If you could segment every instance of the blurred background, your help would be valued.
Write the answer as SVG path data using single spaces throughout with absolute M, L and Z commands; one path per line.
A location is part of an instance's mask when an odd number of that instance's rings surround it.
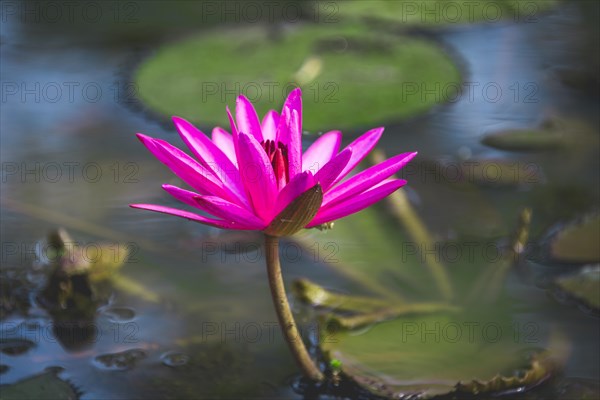
M 598 311 L 600 307 L 599 128 L 599 7 L 597 1 L 400 1 L 27 1 L 0 2 L 1 151 L 2 176 L 0 306 L 0 382 L 4 398 L 287 398 L 449 393 L 458 382 L 479 381 L 487 391 L 496 373 L 519 380 L 500 387 L 517 398 L 597 398 L 600 368 Z M 308 230 L 282 243 L 283 272 L 288 286 L 298 289 L 290 297 L 306 338 L 325 367 L 332 359 L 341 359 L 346 383 L 315 388 L 302 381 L 279 331 L 266 282 L 261 234 L 251 232 L 227 232 L 172 217 L 128 208 L 132 202 L 180 206 L 161 189 L 162 183 L 181 183 L 135 139 L 137 131 L 184 147 L 169 119 L 173 115 L 184 116 L 208 134 L 217 124 L 228 129 L 225 106 L 234 107 L 237 94 L 246 94 L 262 116 L 269 109 L 280 109 L 288 92 L 297 85 L 303 88 L 304 149 L 326 130 L 341 129 L 346 144 L 371 127 L 386 126 L 375 156 L 362 165 L 406 151 L 419 151 L 419 156 L 400 174 L 409 184 L 389 200 L 337 223 L 331 231 Z M 350 306 L 338 313 L 339 294 L 375 298 L 384 303 L 409 305 L 394 322 L 372 326 L 380 314 Z M 319 317 L 366 315 L 366 327 L 339 333 L 323 330 Z M 334 300 L 317 308 L 298 278 L 309 279 Z M 541 372 L 530 361 L 553 350 L 559 360 Z M 467 340 L 467 326 L 489 326 L 498 334 L 475 330 L 475 340 Z M 439 305 L 461 308 L 460 317 L 436 314 Z M 411 311 L 414 304 L 435 304 L 433 314 Z M 458 327 L 462 339 L 448 336 L 447 326 Z

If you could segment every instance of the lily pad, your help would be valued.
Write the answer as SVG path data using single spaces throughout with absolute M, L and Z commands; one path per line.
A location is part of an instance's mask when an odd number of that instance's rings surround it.
M 505 150 L 520 151 L 552 150 L 564 147 L 566 140 L 563 134 L 559 132 L 546 132 L 541 130 L 532 129 L 528 130 L 511 130 L 493 133 L 487 135 L 482 139 L 482 143 L 491 147 Z
M 13 384 L 0 386 L 1 396 L 2 400 L 21 399 L 32 399 L 65 400 L 74 400 L 79 397 L 77 392 L 69 383 L 62 380 L 53 373 L 48 372 L 25 379 Z
M 600 214 L 596 214 L 583 219 L 580 223 L 572 224 L 556 234 L 551 243 L 551 254 L 552 258 L 561 262 L 576 263 L 581 263 L 600 262 L 600 248 L 597 243 L 600 243 Z
M 576 274 L 558 278 L 555 283 L 559 288 L 585 304 L 587 306 L 595 310 L 600 310 L 600 265 L 595 265 L 586 267 Z
M 529 129 L 518 129 L 495 132 L 488 134 L 482 138 L 482 143 L 488 146 L 504 150 L 515 151 L 540 151 L 572 148 L 578 150 L 589 146 L 596 148 L 598 143 L 597 132 L 595 128 L 580 120 L 553 115 L 541 122 L 538 127 Z
M 163 47 L 156 54 L 140 65 L 134 76 L 139 98 L 152 110 L 164 116 L 179 115 L 204 126 L 222 125 L 229 127 L 224 105 L 233 106 L 238 94 L 243 93 L 254 103 L 260 116 L 270 109 L 280 107 L 291 88 L 298 86 L 303 87 L 304 127 L 310 131 L 321 131 L 326 128 L 345 129 L 375 125 L 384 121 L 402 119 L 425 111 L 449 98 L 460 89 L 461 78 L 457 67 L 442 49 L 431 41 L 420 38 L 375 34 L 360 26 L 337 27 L 316 25 L 308 25 L 275 32 L 259 27 L 214 31 Z M 436 82 L 430 87 L 424 88 L 425 82 Z
M 546 379 L 554 373 L 565 357 L 566 349 L 562 341 L 552 344 L 556 352 L 554 357 L 544 352 L 534 353 L 529 360 L 523 354 L 525 346 L 517 341 L 510 324 L 492 320 L 476 319 L 463 314 L 460 318 L 437 314 L 416 318 L 400 318 L 375 325 L 366 332 L 358 333 L 350 331 L 331 331 L 326 328 L 322 333 L 322 347 L 328 359 L 340 360 L 343 372 L 374 394 L 391 398 L 427 398 L 450 393 L 466 393 L 472 395 L 533 386 Z

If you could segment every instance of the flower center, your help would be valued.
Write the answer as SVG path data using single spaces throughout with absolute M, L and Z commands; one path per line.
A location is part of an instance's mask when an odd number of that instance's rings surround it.
M 270 161 L 274 171 L 278 188 L 280 189 L 286 185 L 289 181 L 289 170 L 287 146 L 278 141 L 276 142 L 272 140 L 261 141 L 261 144 L 267 155 Z

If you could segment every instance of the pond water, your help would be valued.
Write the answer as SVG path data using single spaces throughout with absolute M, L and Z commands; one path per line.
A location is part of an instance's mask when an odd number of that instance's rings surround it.
M 159 40 L 172 40 L 173 33 L 164 28 L 148 41 L 107 40 L 47 24 L 25 23 L 14 17 L 2 22 L 1 43 L 2 114 L 0 119 L 2 172 L 2 268 L 27 271 L 29 285 L 22 288 L 32 304 L 27 315 L 17 311 L 2 319 L 2 345 L 23 350 L 2 352 L 0 382 L 6 385 L 60 366 L 59 376 L 75 385 L 83 399 L 112 398 L 301 397 L 291 387 L 298 373 L 279 332 L 268 292 L 259 235 L 224 232 L 170 217 L 129 209 L 128 203 L 170 203 L 159 185 L 178 182 L 136 141 L 136 131 L 180 143 L 174 131 L 139 110 L 128 95 L 128 69 L 151 51 Z M 596 29 L 584 19 L 585 7 L 568 2 L 528 23 L 503 22 L 446 28 L 433 35 L 464 67 L 464 81 L 471 83 L 458 97 L 417 118 L 388 126 L 379 146 L 389 154 L 419 150 L 415 168 L 407 172 L 409 198 L 436 238 L 443 240 L 468 237 L 483 240 L 507 236 L 516 223 L 518 213 L 523 204 L 533 207 L 532 240 L 540 240 L 552 225 L 580 216 L 598 206 L 598 146 L 565 153 L 516 153 L 493 149 L 479 142 L 485 134 L 501 130 L 535 127 L 551 117 L 588 126 L 598 136 L 598 97 L 562 83 L 559 72 L 587 65 L 597 43 L 588 44 Z M 113 293 L 88 323 L 95 331 L 87 336 L 79 328 L 60 333 L 34 294 L 40 273 L 34 269 L 39 241 L 59 225 L 65 227 L 78 240 L 88 243 L 127 243 L 132 255 L 122 269 Z M 561 378 L 596 387 L 600 370 L 599 322 L 596 316 L 548 296 L 542 282 L 572 266 L 545 267 L 535 253 L 527 263 L 528 274 L 510 274 L 508 282 L 516 320 L 536 323 L 542 338 L 555 324 L 564 328 L 574 348 Z M 508 187 L 485 186 L 473 197 L 422 171 L 432 160 L 505 159 L 514 166 L 534 164 L 536 181 Z M 364 292 L 359 285 L 306 252 L 283 259 L 286 282 L 304 276 L 324 286 L 347 293 Z M 310 312 L 300 309 L 306 331 L 314 330 Z M 287 249 L 295 253 L 299 248 L 289 241 Z M 21 285 L 2 276 L 13 289 Z M 21 339 L 20 347 L 9 341 Z M 427 95 L 419 89 L 414 96 Z

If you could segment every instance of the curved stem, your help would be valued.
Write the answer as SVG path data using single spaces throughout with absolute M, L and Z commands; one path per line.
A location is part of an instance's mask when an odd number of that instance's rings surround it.
M 265 234 L 266 263 L 270 288 L 273 301 L 282 331 L 285 338 L 293 355 L 306 377 L 318 381 L 322 381 L 324 377 L 309 355 L 298 330 L 288 302 L 282 277 L 279 255 L 279 238 Z

